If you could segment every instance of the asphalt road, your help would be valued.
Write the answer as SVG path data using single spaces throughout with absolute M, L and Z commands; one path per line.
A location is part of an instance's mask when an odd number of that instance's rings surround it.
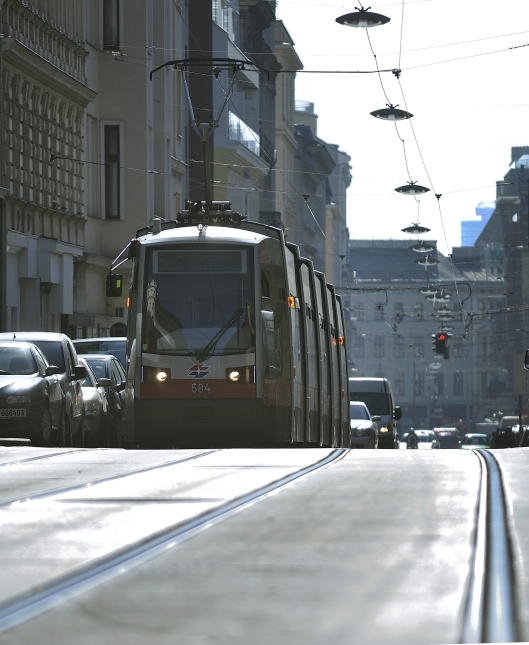
M 382 644 L 460 643 L 473 548 L 473 534 L 480 477 L 479 459 L 470 451 L 398 451 L 350 451 L 344 458 L 247 507 L 224 520 L 134 566 L 123 566 L 119 573 L 0 635 L 0 644 L 160 644 L 213 645 Z M 200 451 L 143 451 L 93 450 L 67 451 L 47 459 L 20 461 L 38 453 L 28 448 L 0 450 L 1 602 L 165 527 L 215 507 L 331 454 L 330 450 L 227 450 L 204 454 Z M 529 577 L 527 566 L 529 516 L 524 488 L 529 450 L 496 451 L 503 474 L 515 553 L 517 599 L 527 607 Z M 166 466 L 40 497 L 38 493 L 162 464 Z M 523 608 L 522 623 L 527 634 L 527 616 Z M 10 459 L 21 463 L 2 466 Z

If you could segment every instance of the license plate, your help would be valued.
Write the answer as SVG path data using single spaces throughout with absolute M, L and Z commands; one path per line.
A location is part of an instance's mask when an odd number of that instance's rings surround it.
M 26 409 L 20 408 L 12 408 L 8 409 L 0 409 L 0 419 L 5 419 L 24 418 L 27 416 Z

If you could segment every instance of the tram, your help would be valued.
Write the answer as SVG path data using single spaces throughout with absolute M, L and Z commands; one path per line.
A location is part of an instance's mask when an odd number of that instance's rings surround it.
M 301 257 L 297 245 L 286 243 L 281 229 L 242 220 L 227 202 L 213 202 L 207 210 L 202 202 L 190 203 L 174 222 L 156 219 L 152 226 L 139 231 L 126 250 L 133 265 L 129 308 L 127 390 L 129 416 L 127 426 L 129 445 L 144 447 L 282 447 L 349 447 L 349 393 L 342 299 L 308 259 Z M 107 296 L 121 295 L 122 275 L 111 272 L 107 279 Z M 112 267 L 121 265 L 117 257 Z

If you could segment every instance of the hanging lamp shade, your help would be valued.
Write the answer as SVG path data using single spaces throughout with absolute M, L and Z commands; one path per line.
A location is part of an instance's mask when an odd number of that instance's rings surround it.
M 416 252 L 425 253 L 431 252 L 431 251 L 435 250 L 435 246 L 429 243 L 425 242 L 420 242 L 418 243 L 413 245 L 408 248 Z
M 434 296 L 437 292 L 438 291 L 434 288 L 428 285 L 426 285 L 426 286 L 419 289 L 419 293 L 420 293 L 428 297 L 430 296 Z
M 440 297 L 441 293 L 440 291 L 436 291 L 432 294 L 430 294 L 426 296 L 427 299 L 433 301 L 438 300 Z
M 410 113 L 404 110 L 398 109 L 398 107 L 393 105 L 387 104 L 387 108 L 376 110 L 370 113 L 373 116 L 382 120 L 391 121 L 399 121 L 406 120 L 414 116 Z
M 439 261 L 435 259 L 433 259 L 430 255 L 426 254 L 423 258 L 414 261 L 417 263 L 423 266 L 433 266 L 439 263 Z
M 422 226 L 417 223 L 412 223 L 412 225 L 403 229 L 402 228 L 402 232 L 413 234 L 420 234 L 430 232 L 430 229 L 426 227 Z
M 436 313 L 442 315 L 450 315 L 453 313 L 451 309 L 446 305 L 443 304 L 442 306 L 436 309 Z
M 418 195 L 423 194 L 430 191 L 430 189 L 426 187 L 420 185 L 415 182 L 408 182 L 407 184 L 396 188 L 394 190 L 402 194 L 409 195 Z
M 367 9 L 354 7 L 358 10 L 357 11 L 343 15 L 337 18 L 336 17 L 336 22 L 343 25 L 358 28 L 367 28 L 379 26 L 385 24 L 390 21 L 390 18 L 378 13 L 372 12 L 369 11 L 370 7 Z

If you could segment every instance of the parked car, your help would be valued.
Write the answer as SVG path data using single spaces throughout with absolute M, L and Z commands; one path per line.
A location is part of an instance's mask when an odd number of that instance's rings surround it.
M 46 358 L 36 346 L 28 342 L 7 340 L 1 339 L 0 344 L 0 437 L 28 438 L 34 445 L 47 446 L 52 442 L 53 430 L 58 430 L 61 423 L 61 412 L 63 405 L 63 396 L 58 376 L 59 370 L 58 366 L 50 366 Z
M 489 448 L 490 447 L 489 440 L 486 434 L 474 433 L 464 434 L 461 444 L 461 448 L 464 449 Z
M 114 355 L 92 354 L 86 354 L 83 357 L 92 369 L 97 379 L 109 379 L 110 383 L 105 388 L 108 404 L 108 422 L 110 438 L 110 445 L 114 447 L 121 447 L 123 442 L 123 435 L 125 426 L 126 412 L 126 397 L 125 393 L 126 377 L 124 370 L 120 362 Z
M 112 383 L 110 379 L 104 378 L 98 379 L 90 366 L 82 356 L 79 359 L 80 363 L 86 367 L 87 371 L 87 375 L 82 381 L 83 397 L 85 410 L 83 434 L 83 446 L 109 447 L 109 440 L 110 442 L 108 419 L 108 404 L 105 387 L 110 387 Z
M 102 337 L 98 338 L 93 338 L 77 339 L 72 341 L 77 351 L 78 355 L 91 354 L 97 354 L 114 355 L 120 362 L 124 370 L 127 371 L 126 358 L 126 337 Z
M 365 403 L 358 401 L 350 401 L 350 424 L 351 448 L 370 448 L 374 449 L 378 447 L 379 435 L 377 422 L 381 422 L 381 417 L 371 415 Z
M 81 381 L 86 375 L 86 368 L 79 364 L 76 351 L 69 337 L 65 334 L 53 332 L 16 332 L 16 334 L 10 333 L 0 333 L 0 340 L 11 340 L 15 334 L 17 340 L 30 342 L 37 346 L 45 356 L 50 364 L 59 367 L 58 375 L 63 393 L 63 404 L 60 428 L 59 444 L 65 446 L 82 445 L 82 435 L 84 408 Z

